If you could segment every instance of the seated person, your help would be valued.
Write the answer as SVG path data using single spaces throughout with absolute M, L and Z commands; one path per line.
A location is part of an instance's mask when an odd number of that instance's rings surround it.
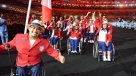
M 56 45 L 59 40 L 62 39 L 62 31 L 60 26 L 58 24 L 53 30 L 52 34 L 50 38 L 50 42 L 51 44 L 54 48 L 55 49 L 56 49 Z
M 79 39 L 81 38 L 81 30 L 79 30 L 78 23 L 74 22 L 72 27 L 69 31 L 68 29 L 67 35 L 69 35 L 69 39 L 72 51 L 70 52 L 74 53 L 77 53 L 77 47 L 79 43 Z
M 107 20 L 106 22 L 103 22 L 103 24 L 102 27 L 99 28 L 96 34 L 98 33 L 97 41 L 98 41 L 98 45 L 102 47 L 102 51 L 103 51 L 103 61 L 111 61 L 111 51 L 112 51 L 112 27 L 111 24 L 108 24 Z M 107 52 L 107 53 L 106 53 Z M 107 55 L 106 55 L 107 54 Z
M 51 47 L 49 41 L 46 39 L 40 37 L 43 32 L 44 32 L 44 28 L 41 25 L 38 20 L 36 20 L 31 24 L 27 25 L 27 30 L 28 28 L 29 33 L 25 34 L 15 34 L 17 35 L 13 38 L 14 39 L 2 45 L 0 45 L 0 53 L 6 52 L 5 51 L 5 47 L 8 43 L 10 45 L 10 49 L 16 48 L 18 53 L 17 52 L 16 63 L 16 67 L 17 67 L 16 71 L 18 75 L 19 76 L 26 76 L 26 72 L 27 70 L 31 70 L 31 76 L 40 76 L 41 67 L 40 64 L 42 60 L 41 59 L 41 55 L 42 53 L 46 53 L 62 63 L 64 63 L 65 59 L 64 56 L 61 55 L 61 53 Z

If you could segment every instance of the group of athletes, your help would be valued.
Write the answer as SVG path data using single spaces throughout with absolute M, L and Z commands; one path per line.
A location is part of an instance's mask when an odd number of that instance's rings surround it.
M 80 41 L 84 43 L 85 42 L 87 42 L 92 43 L 97 42 L 100 47 L 101 45 L 102 53 L 102 60 L 105 61 L 111 61 L 112 43 L 112 26 L 113 25 L 109 24 L 107 17 L 103 15 L 102 17 L 102 13 L 98 13 L 98 15 L 94 12 L 91 14 L 89 11 L 85 16 L 76 16 L 78 15 L 72 16 L 72 15 L 67 18 L 66 16 L 62 17 L 52 17 L 52 20 L 48 22 L 44 23 L 42 23 L 42 17 L 40 17 L 41 19 L 34 18 L 35 16 L 32 17 L 35 19 L 30 20 L 30 24 L 26 25 L 27 29 L 29 32 L 25 34 L 16 34 L 14 38 L 12 40 L 1 45 L 0 46 L 0 53 L 6 52 L 4 51 L 7 49 L 9 49 L 9 51 L 13 51 L 13 48 L 16 48 L 17 53 L 16 62 L 15 67 L 16 65 L 16 74 L 19 76 L 27 76 L 27 71 L 30 70 L 31 70 L 31 76 L 40 76 L 41 72 L 42 64 L 41 66 L 42 61 L 41 58 L 41 54 L 45 52 L 49 55 L 53 57 L 55 59 L 63 63 L 65 62 L 65 58 L 61 53 L 61 51 L 57 51 L 58 47 L 56 46 L 60 40 L 61 41 L 62 41 L 65 35 L 64 36 L 65 32 L 68 37 L 68 40 L 70 44 L 71 48 L 70 52 L 76 54 L 78 53 L 78 49 L 77 48 Z M 87 37 L 87 33 L 89 33 L 89 38 Z M 61 45 L 64 46 L 66 45 Z
M 64 32 L 66 32 L 66 34 L 68 37 L 71 48 L 71 53 L 78 53 L 78 52 L 77 48 L 80 41 L 85 42 L 93 43 L 97 41 L 99 46 L 102 46 L 103 56 L 103 61 L 111 61 L 112 42 L 112 26 L 108 21 L 108 20 L 107 16 L 103 15 L 101 14 L 103 13 L 98 13 L 98 15 L 96 15 L 96 12 L 91 13 L 89 12 L 84 16 L 76 16 L 78 15 L 72 16 L 72 15 L 67 18 L 66 16 L 62 17 L 52 17 L 52 19 L 51 21 L 44 24 L 43 25 L 44 29 L 45 27 L 45 31 L 42 35 L 42 37 L 47 38 L 49 39 L 51 46 L 55 49 L 57 49 L 57 44 L 60 40 L 62 41 L 64 37 Z M 89 37 L 86 35 L 89 34 Z

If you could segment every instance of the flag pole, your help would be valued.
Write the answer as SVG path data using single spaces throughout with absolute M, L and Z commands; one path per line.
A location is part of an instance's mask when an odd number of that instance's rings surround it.
M 26 27 L 28 24 L 29 18 L 31 7 L 32 0 L 29 0 L 29 2 L 27 12 L 26 18 L 25 27 L 24 34 L 28 33 L 27 32 L 27 28 Z

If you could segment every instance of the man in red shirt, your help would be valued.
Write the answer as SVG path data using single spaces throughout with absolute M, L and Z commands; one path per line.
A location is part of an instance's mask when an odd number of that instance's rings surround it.
M 25 73 L 26 75 L 26 70 L 30 70 L 32 71 L 32 75 L 30 76 L 39 76 L 41 66 L 40 65 L 41 59 L 40 55 L 45 52 L 49 55 L 51 56 L 62 63 L 66 62 L 65 61 L 64 55 L 63 57 L 60 53 L 61 52 L 59 52 L 51 47 L 49 41 L 40 37 L 41 33 L 44 32 L 44 28 L 41 25 L 39 21 L 40 20 L 36 20 L 32 22 L 32 24 L 27 25 L 27 27 L 29 31 L 29 33 L 27 34 L 17 34 L 11 41 L 4 44 L 0 46 L 0 53 L 4 52 L 5 51 L 5 47 L 8 43 L 10 45 L 10 49 L 16 48 L 18 53 L 17 57 L 16 58 L 16 63 L 17 69 L 16 69 L 18 76 L 26 76 Z

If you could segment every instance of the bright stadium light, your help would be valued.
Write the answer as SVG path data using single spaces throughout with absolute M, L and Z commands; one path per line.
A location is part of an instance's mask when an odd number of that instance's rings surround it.
M 1 5 L 2 8 L 6 8 L 8 6 L 4 4 Z
M 123 4 L 119 4 L 119 7 L 123 7 L 124 5 Z

